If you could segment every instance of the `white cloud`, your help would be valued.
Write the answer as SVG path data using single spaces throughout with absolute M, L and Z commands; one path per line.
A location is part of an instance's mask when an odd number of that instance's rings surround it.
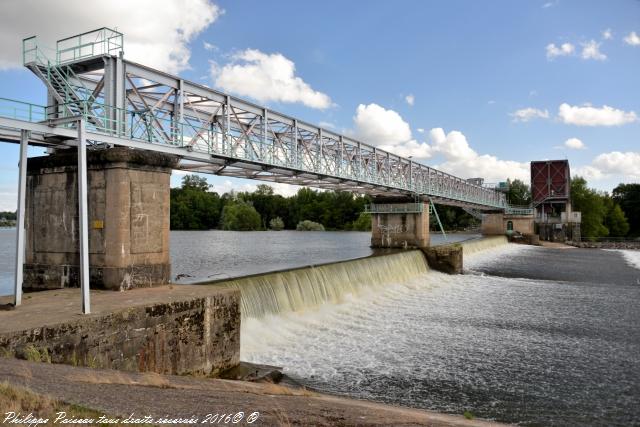
M 582 141 L 580 139 L 576 138 L 568 138 L 564 143 L 565 148 L 573 149 L 577 150 L 586 149 L 586 147 Z
M 636 178 L 640 177 L 640 152 L 624 152 L 615 151 L 607 153 L 603 153 L 599 155 L 593 160 L 592 165 L 600 170 L 603 174 L 618 174 Z
M 358 105 L 354 120 L 355 130 L 351 133 L 362 141 L 379 147 L 392 153 L 407 157 L 411 156 L 417 159 L 427 159 L 435 155 L 442 156 L 444 162 L 435 167 L 461 177 L 483 177 L 490 181 L 504 180 L 508 177 L 529 180 L 529 167 L 528 163 L 501 160 L 491 155 L 481 155 L 471 148 L 464 134 L 458 131 L 452 131 L 446 134 L 442 128 L 434 128 L 429 131 L 429 139 L 431 144 L 416 141 L 412 136 L 409 124 L 395 111 L 385 109 L 376 104 Z M 419 133 L 425 129 L 418 129 Z
M 598 180 L 613 178 L 620 182 L 637 182 L 640 178 L 640 152 L 624 152 L 614 151 L 600 154 L 593 159 L 590 165 L 583 166 L 575 169 L 574 175 L 582 176 L 587 179 Z
M 425 131 L 425 129 L 423 128 L 418 128 L 416 129 L 418 133 L 424 133 Z
M 353 118 L 354 124 L 354 129 L 351 133 L 354 137 L 365 143 L 373 145 L 392 153 L 407 157 L 411 156 L 417 159 L 425 159 L 431 157 L 431 151 L 429 145 L 423 142 L 418 142 L 412 138 L 412 133 L 409 124 L 396 112 L 392 110 L 388 110 L 374 103 L 366 105 L 360 104 L 356 110 L 356 114 Z
M 486 103 L 489 105 L 493 105 L 497 102 L 494 100 L 490 100 Z
M 203 46 L 205 50 L 210 51 L 217 51 L 218 49 L 219 48 L 215 45 L 206 41 L 203 41 Z
M 155 0 L 140 0 L 133 3 L 128 0 L 99 1 L 95 0 L 52 0 L 44 2 L 33 0 L 11 0 L 2 2 L 2 13 L 0 17 L 0 69 L 22 67 L 21 48 L 21 39 L 33 35 L 38 35 L 38 39 L 45 45 L 54 46 L 56 40 L 106 26 L 124 33 L 125 58 L 173 73 L 177 73 L 189 68 L 190 50 L 188 44 L 218 18 L 224 11 L 208 0 L 195 0 L 186 2 L 178 0 L 163 1 L 160 8 Z
M 422 142 L 418 142 L 415 140 L 412 140 L 396 145 L 384 145 L 384 144 L 377 146 L 381 149 L 400 156 L 408 158 L 410 157 L 416 159 L 429 159 L 432 155 L 432 151 L 430 146 L 426 143 Z
M 334 129 L 337 127 L 333 123 L 325 121 L 320 121 L 318 125 L 323 128 L 330 129 Z
M 594 107 L 588 104 L 581 106 L 572 106 L 566 103 L 564 103 L 559 106 L 558 116 L 561 121 L 566 124 L 570 124 L 580 126 L 618 126 L 637 121 L 637 114 L 633 111 L 626 112 L 606 105 L 600 108 Z
M 599 180 L 604 178 L 604 174 L 596 167 L 589 165 L 574 168 L 572 172 L 572 176 L 579 176 L 584 178 L 588 181 L 595 180 Z
M 599 51 L 601 43 L 599 43 L 594 40 L 590 40 L 590 41 L 582 44 L 583 47 L 581 55 L 582 59 L 588 60 L 591 59 L 601 61 L 607 60 L 607 56 Z
M 551 43 L 546 46 L 546 55 L 548 60 L 552 60 L 557 57 L 562 56 L 568 56 L 573 54 L 575 50 L 575 46 L 570 43 L 564 43 L 558 47 L 553 43 Z
M 265 184 L 273 188 L 274 193 L 285 197 L 289 197 L 295 195 L 301 187 L 297 185 L 286 184 L 281 182 L 270 182 L 252 181 L 241 179 L 235 179 L 233 180 L 227 179 L 221 182 L 214 181 L 211 190 L 221 195 L 232 191 L 236 193 L 241 192 L 255 192 L 259 184 Z
M 326 109 L 332 105 L 330 97 L 323 93 L 312 89 L 310 85 L 295 75 L 295 63 L 279 53 L 268 54 L 255 49 L 248 49 L 233 55 L 231 62 L 219 68 L 213 63 L 211 67 L 211 74 L 216 86 L 224 90 L 243 96 L 248 96 L 262 102 L 273 101 L 291 103 L 301 103 L 309 107 L 320 109 Z
M 355 137 L 366 143 L 373 145 L 398 145 L 410 140 L 412 136 L 409 124 L 395 111 L 386 109 L 374 103 L 366 105 L 360 104 L 356 110 L 356 114 L 353 118 L 355 127 Z
M 529 163 L 504 160 L 501 160 L 494 156 L 485 154 L 481 155 L 471 148 L 464 134 L 458 131 L 452 131 L 446 134 L 442 128 L 434 128 L 429 132 L 433 152 L 444 156 L 445 162 L 435 167 L 457 176 L 469 178 L 474 177 L 483 177 L 489 182 L 503 181 L 507 178 L 518 179 L 529 182 Z
M 640 46 L 640 36 L 634 31 L 633 31 L 627 35 L 624 39 L 624 42 L 629 45 L 634 46 Z
M 510 114 L 514 122 L 527 122 L 533 119 L 540 118 L 545 119 L 549 118 L 549 114 L 547 110 L 542 110 L 534 108 L 529 107 L 529 108 L 520 109 Z
M 406 102 L 409 106 L 413 106 L 415 102 L 415 96 L 412 94 L 408 94 L 410 95 L 405 96 L 405 100 Z
M 611 29 L 607 29 L 603 31 L 602 32 L 602 38 L 605 40 L 611 40 L 613 37 L 612 31 Z
M 555 5 L 557 3 L 555 2 L 547 2 L 542 5 L 543 10 L 544 9 L 546 9 L 551 7 Z

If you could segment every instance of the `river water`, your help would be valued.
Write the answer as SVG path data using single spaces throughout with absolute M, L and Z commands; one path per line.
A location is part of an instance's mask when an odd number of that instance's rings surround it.
M 388 264 L 394 269 L 381 276 L 373 273 L 366 277 L 383 277 L 384 282 L 341 295 L 340 303 L 328 303 L 313 308 L 242 318 L 242 360 L 283 366 L 285 374 L 310 388 L 341 395 L 459 414 L 468 410 L 480 417 L 527 425 L 627 426 L 640 424 L 640 251 L 611 251 L 580 249 L 553 249 L 508 245 L 465 256 L 466 275 L 450 276 L 410 265 Z M 173 274 L 188 274 L 184 281 L 215 279 L 366 256 L 370 254 L 368 233 L 255 232 L 171 232 Z M 0 290 L 10 291 L 15 230 L 0 230 Z M 417 263 L 416 257 L 405 257 L 410 262 Z
M 242 320 L 242 359 L 284 367 L 284 372 L 298 382 L 320 391 L 457 414 L 469 411 L 480 417 L 524 425 L 619 426 L 640 425 L 640 266 L 636 264 L 639 252 L 540 248 L 508 245 L 466 257 L 467 275 L 454 276 L 428 271 L 406 280 L 373 287 L 368 291 L 343 296 L 342 303 Z
M 178 277 L 177 283 L 186 283 L 226 278 L 350 259 L 364 257 L 372 254 L 369 244 L 371 236 L 369 232 L 304 232 L 290 231 L 240 232 L 212 230 L 208 231 L 171 231 L 170 237 L 172 269 L 172 278 Z M 0 228 L 0 295 L 7 295 L 12 293 L 15 257 L 15 228 Z M 451 234 L 446 237 L 450 242 L 468 239 L 478 236 L 467 234 Z M 446 240 L 439 234 L 432 234 L 432 244 L 442 244 Z

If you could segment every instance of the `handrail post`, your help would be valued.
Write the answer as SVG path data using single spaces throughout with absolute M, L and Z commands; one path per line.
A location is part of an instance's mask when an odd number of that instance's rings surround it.
M 85 315 L 90 313 L 90 295 L 89 290 L 90 286 L 89 263 L 88 221 L 87 184 L 88 186 L 87 175 L 86 140 L 85 121 L 83 119 L 78 121 L 78 169 L 77 173 L 78 185 L 79 238 L 79 277 L 82 295 L 82 311 Z
M 27 157 L 29 132 L 26 130 L 21 130 L 19 173 L 18 203 L 17 210 L 16 237 L 16 252 L 15 271 L 14 294 L 14 306 L 21 306 L 23 282 L 24 255 L 25 233 L 25 222 L 26 186 Z

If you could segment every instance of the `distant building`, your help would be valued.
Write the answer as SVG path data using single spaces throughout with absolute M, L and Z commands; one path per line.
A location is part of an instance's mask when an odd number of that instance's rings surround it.
M 569 160 L 549 160 L 547 161 L 531 161 L 531 183 L 532 205 L 534 209 L 534 217 L 536 233 L 540 235 L 540 239 L 552 241 L 580 240 L 580 233 L 581 213 L 572 211 L 570 189 L 571 182 Z

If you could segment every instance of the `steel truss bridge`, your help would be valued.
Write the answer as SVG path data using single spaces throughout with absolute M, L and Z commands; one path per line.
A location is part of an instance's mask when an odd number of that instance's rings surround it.
M 79 123 L 83 122 L 88 149 L 121 146 L 178 155 L 181 160 L 177 168 L 188 171 L 362 193 L 378 196 L 405 196 L 482 211 L 504 211 L 508 207 L 503 193 L 481 186 L 356 140 L 169 74 L 123 59 L 123 34 L 103 28 L 58 41 L 55 50 L 48 51 L 33 37 L 23 40 L 23 63 L 47 86 L 48 98 L 45 106 L 0 98 L 0 141 L 21 142 L 21 131 L 28 131 L 28 144 L 59 148 L 78 145 Z

